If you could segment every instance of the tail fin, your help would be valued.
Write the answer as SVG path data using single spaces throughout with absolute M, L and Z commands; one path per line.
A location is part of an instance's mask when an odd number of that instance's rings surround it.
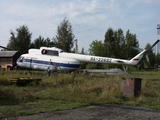
M 149 49 L 145 50 L 145 49 L 133 58 L 129 61 L 132 65 L 134 65 L 138 64 L 138 63 L 142 58 L 144 54 L 145 53 L 153 48 L 160 40 L 157 40 Z

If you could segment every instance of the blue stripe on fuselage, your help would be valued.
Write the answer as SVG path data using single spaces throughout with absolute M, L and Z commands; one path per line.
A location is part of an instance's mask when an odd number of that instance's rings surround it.
M 26 62 L 30 64 L 31 63 L 41 64 L 46 65 L 53 65 L 58 67 L 58 66 L 62 67 L 66 67 L 79 68 L 80 64 L 68 64 L 64 63 L 66 64 L 62 63 L 60 63 L 45 61 L 38 60 L 24 59 L 23 62 L 25 62 L 26 64 Z

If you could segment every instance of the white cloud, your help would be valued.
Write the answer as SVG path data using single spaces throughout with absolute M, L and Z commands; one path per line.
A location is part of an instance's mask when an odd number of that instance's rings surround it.
M 136 10 L 136 4 L 137 5 L 141 3 L 142 3 L 144 7 L 144 4 L 160 4 L 160 1 L 158 0 L 128 0 L 124 2 L 126 3 L 126 5 L 130 8 L 131 8 L 135 7 Z
M 0 1 L 0 39 L 9 39 L 10 35 L 9 31 L 11 30 L 15 31 L 15 29 L 22 25 L 27 25 L 32 33 L 32 41 L 40 35 L 45 38 L 48 37 L 53 38 L 56 34 L 57 27 L 64 18 L 67 17 L 71 23 L 73 27 L 73 31 L 76 37 L 79 41 L 79 47 L 83 46 L 87 49 L 89 45 L 84 44 L 84 40 L 88 40 L 87 43 L 91 43 L 94 39 L 102 40 L 104 39 L 104 35 L 108 28 L 111 27 L 116 30 L 116 29 L 121 28 L 124 30 L 124 34 L 129 28 L 133 33 L 140 34 L 136 32 L 146 32 L 151 30 L 153 23 L 156 27 L 157 21 L 159 20 L 158 13 L 157 15 L 159 9 L 156 4 L 160 4 L 159 0 L 139 0 L 131 1 L 133 0 L 126 1 L 112 0 L 108 1 L 104 0 L 91 0 L 87 1 L 83 0 L 73 1 L 75 0 L 61 1 L 37 1 L 39 2 L 31 1 L 9 1 L 3 0 L 5 1 Z

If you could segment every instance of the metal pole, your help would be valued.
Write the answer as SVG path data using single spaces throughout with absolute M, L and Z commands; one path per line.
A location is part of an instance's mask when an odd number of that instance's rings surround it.
M 75 42 L 76 41 L 75 53 L 78 53 L 78 40 L 76 38 Z
M 157 24 L 157 39 L 159 39 L 160 35 L 160 24 Z M 157 55 L 160 51 L 159 52 L 160 49 L 160 44 L 157 44 Z

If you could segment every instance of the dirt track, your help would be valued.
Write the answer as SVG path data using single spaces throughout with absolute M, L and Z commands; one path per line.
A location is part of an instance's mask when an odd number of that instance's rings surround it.
M 42 113 L 34 115 L 24 116 L 20 116 L 9 118 L 2 119 L 5 120 L 43 120 L 160 120 L 160 111 L 148 109 L 143 107 L 136 107 L 117 105 L 98 105 L 96 106 L 91 106 L 83 107 L 75 109 L 59 111 L 56 113 Z

